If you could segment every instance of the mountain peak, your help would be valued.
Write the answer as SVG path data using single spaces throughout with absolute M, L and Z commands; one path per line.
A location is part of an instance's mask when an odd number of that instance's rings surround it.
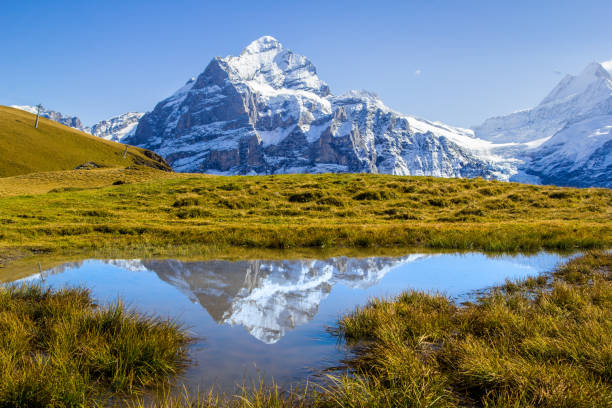
M 326 96 L 330 94 L 328 85 L 318 78 L 315 66 L 305 57 L 283 47 L 280 42 L 270 36 L 263 36 L 248 45 L 239 56 L 228 56 L 219 60 L 229 68 L 230 80 L 239 83 L 248 83 L 259 91 L 265 91 L 266 86 L 277 90 L 285 89 L 309 91 L 321 96 Z
M 553 102 L 558 102 L 582 93 L 586 91 L 591 85 L 597 81 L 608 81 L 612 80 L 611 74 L 605 69 L 603 65 L 597 62 L 592 62 L 584 68 L 582 72 L 577 76 L 571 75 L 566 75 L 541 103 L 543 105 Z
M 610 75 L 612 75 L 612 60 L 609 60 L 602 63 L 601 64 L 602 67 L 606 70 L 607 70 Z
M 282 44 L 272 36 L 263 36 L 250 43 L 242 52 L 242 54 L 257 54 L 265 52 L 271 50 L 275 49 L 282 50 L 283 48 Z
M 583 77 L 587 79 L 602 78 L 611 79 L 610 73 L 604 67 L 601 63 L 596 62 L 592 62 L 581 72 L 580 77 Z

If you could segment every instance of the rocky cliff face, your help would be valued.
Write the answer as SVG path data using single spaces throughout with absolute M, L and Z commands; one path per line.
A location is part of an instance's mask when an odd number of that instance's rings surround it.
M 365 92 L 353 92 L 340 96 L 331 95 L 329 86 L 318 77 L 314 66 L 309 60 L 286 49 L 272 37 L 262 37 L 245 48 L 239 56 L 213 59 L 202 74 L 188 82 L 173 95 L 158 104 L 153 111 L 142 118 L 133 136 L 127 137 L 126 142 L 154 150 L 166 158 L 177 171 L 223 174 L 254 174 L 340 172 L 375 172 L 405 175 L 430 175 L 444 177 L 464 177 L 507 178 L 508 166 L 471 148 L 474 138 L 470 131 L 428 122 L 397 113 L 388 108 L 375 95 Z

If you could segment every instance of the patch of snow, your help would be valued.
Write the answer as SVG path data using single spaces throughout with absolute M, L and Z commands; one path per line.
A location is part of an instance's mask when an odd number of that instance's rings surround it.
M 612 60 L 610 60 L 605 62 L 604 62 L 601 64 L 604 69 L 606 69 L 612 76 Z

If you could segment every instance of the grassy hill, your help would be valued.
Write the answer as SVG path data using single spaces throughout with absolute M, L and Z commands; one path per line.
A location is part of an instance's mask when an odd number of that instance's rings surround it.
M 130 147 L 125 159 L 123 155 L 125 145 L 105 140 L 71 128 L 45 118 L 40 118 L 38 130 L 34 127 L 35 115 L 16 109 L 0 105 L 0 177 L 12 176 L 38 172 L 65 170 L 71 170 L 80 165 L 88 162 L 92 162 L 105 167 L 125 167 L 136 164 L 144 165 L 156 168 L 169 170 L 168 166 L 159 158 L 150 152 L 134 147 Z

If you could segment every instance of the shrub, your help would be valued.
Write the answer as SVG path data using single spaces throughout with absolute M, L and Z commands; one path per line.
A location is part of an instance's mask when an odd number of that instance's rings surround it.
M 218 186 L 217 188 L 222 190 L 229 191 L 235 191 L 243 189 L 241 188 L 243 187 L 235 183 L 229 183 L 229 184 Z
M 203 204 L 201 199 L 202 198 L 189 196 L 190 197 L 185 197 L 177 199 L 173 204 L 173 207 L 177 208 L 180 207 L 195 206 Z
M 502 191 L 501 189 L 497 188 L 488 187 L 484 187 L 477 190 L 477 191 L 480 195 L 487 196 L 492 196 L 500 194 Z
M 345 205 L 346 204 L 342 201 L 334 197 L 328 196 L 329 197 L 324 197 L 318 200 L 317 199 L 317 204 L 322 205 L 328 205 L 332 206 L 341 207 Z
M 403 186 L 401 189 L 402 192 L 405 193 L 412 193 L 416 191 L 416 186 L 413 184 L 409 184 L 411 185 Z
M 81 212 L 81 215 L 85 216 L 94 217 L 109 217 L 113 214 L 109 212 L 104 210 L 89 210 Z
M 448 205 L 447 201 L 441 198 L 431 198 L 433 199 L 428 199 L 427 202 L 429 205 L 437 207 L 444 207 Z
M 213 215 L 211 212 L 198 207 L 194 207 L 190 208 L 184 209 L 179 210 L 176 214 L 178 218 L 182 219 L 195 218 L 206 217 L 210 217 Z
M 233 209 L 231 210 L 238 209 L 247 209 L 253 207 L 254 204 L 249 200 L 242 199 L 237 197 L 237 198 L 231 200 L 229 199 L 220 199 L 217 203 L 217 207 L 224 208 Z
M 386 200 L 390 199 L 395 198 L 395 194 L 389 191 L 385 190 L 381 190 L 377 191 L 370 190 L 368 191 L 364 191 L 354 196 L 353 199 L 358 201 L 367 200 Z
M 313 201 L 321 197 L 322 197 L 322 193 L 319 191 L 307 191 L 305 192 L 297 193 L 290 195 L 288 199 L 290 203 L 291 202 L 297 202 L 301 203 Z
M 484 216 L 485 214 L 483 210 L 479 208 L 470 207 L 466 207 L 456 212 L 455 215 L 460 217 L 461 216 Z
M 570 192 L 564 191 L 553 191 L 555 192 L 551 192 L 547 195 L 551 198 L 556 199 L 564 199 L 572 197 L 572 195 Z

